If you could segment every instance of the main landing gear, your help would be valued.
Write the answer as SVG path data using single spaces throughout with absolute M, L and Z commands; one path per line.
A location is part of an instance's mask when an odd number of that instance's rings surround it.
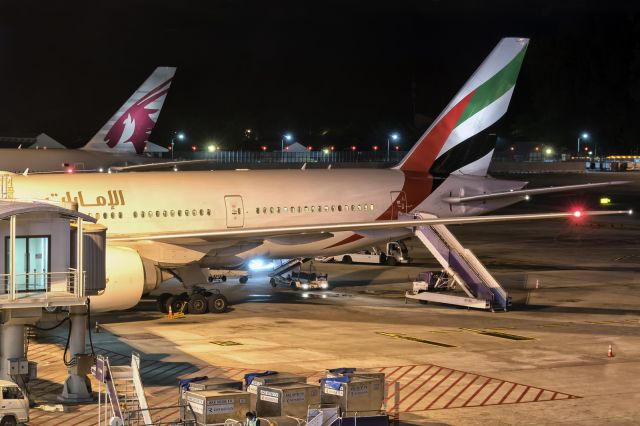
M 222 313 L 226 311 L 228 307 L 228 303 L 227 298 L 216 289 L 210 291 L 197 287 L 191 288 L 191 296 L 186 292 L 176 295 L 168 293 L 161 294 L 157 299 L 157 307 L 160 312 L 164 313 L 168 313 L 170 306 L 173 313 L 181 311 L 185 313 L 198 314 L 204 314 L 208 312 L 215 313 Z

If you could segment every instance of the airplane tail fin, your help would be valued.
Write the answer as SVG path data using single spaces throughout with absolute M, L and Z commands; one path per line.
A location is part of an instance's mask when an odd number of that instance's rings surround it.
M 176 70 L 176 67 L 158 67 L 97 133 L 92 138 L 82 149 L 94 151 L 128 153 L 136 153 L 140 154 L 144 151 L 149 135 L 154 127 L 162 107 Z
M 529 38 L 503 38 L 450 102 L 447 106 L 398 165 L 393 168 L 411 172 L 429 172 L 435 176 L 445 177 L 452 173 L 482 176 L 486 174 L 495 146 L 495 139 L 484 136 L 474 137 L 493 124 L 504 115 L 508 107 L 528 44 Z

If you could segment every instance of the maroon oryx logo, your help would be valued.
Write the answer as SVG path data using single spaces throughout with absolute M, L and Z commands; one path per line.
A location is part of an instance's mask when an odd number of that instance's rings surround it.
M 136 152 L 141 155 L 146 145 L 146 140 L 152 129 L 155 124 L 155 118 L 151 117 L 160 109 L 147 107 L 167 93 L 171 82 L 171 78 L 149 92 L 139 100 L 134 103 L 126 112 L 119 117 L 106 135 L 104 140 L 111 149 L 120 143 L 125 143 L 129 142 L 133 144 Z

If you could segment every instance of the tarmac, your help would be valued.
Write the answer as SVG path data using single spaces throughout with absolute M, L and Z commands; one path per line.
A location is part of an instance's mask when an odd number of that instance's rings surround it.
M 185 319 L 170 320 L 154 310 L 153 303 L 143 302 L 131 311 L 93 316 L 101 325 L 101 333 L 92 335 L 95 352 L 108 355 L 113 364 L 127 364 L 132 350 L 141 354 L 147 395 L 152 407 L 164 407 L 177 403 L 177 378 L 205 375 L 239 378 L 249 371 L 270 370 L 305 373 L 313 383 L 327 367 L 355 367 L 381 370 L 387 374 L 386 409 L 403 424 L 640 424 L 640 224 L 636 215 L 587 219 L 455 226 L 450 228 L 466 247 L 471 249 L 510 293 L 514 304 L 510 311 L 494 313 L 433 304 L 422 305 L 402 297 L 419 271 L 439 269 L 424 248 L 412 239 L 409 244 L 414 263 L 408 266 L 352 265 L 314 263 L 317 269 L 330 275 L 331 291 L 305 292 L 270 287 L 266 274 L 255 274 L 245 286 L 233 280 L 217 285 L 233 304 L 227 314 L 188 315 Z M 61 357 L 67 331 L 63 328 L 31 337 L 28 358 L 38 362 L 38 379 L 32 389 L 41 408 L 31 411 L 32 424 L 96 425 L 98 404 L 62 407 L 53 402 L 65 375 Z M 600 196 L 612 198 L 613 208 L 639 208 L 640 173 L 525 176 L 539 186 L 628 179 L 632 184 L 575 196 L 547 195 L 502 211 L 511 213 L 556 211 L 578 207 L 597 208 Z M 153 412 L 154 420 L 175 420 L 177 410 L 169 408 Z M 182 291 L 174 282 L 163 288 Z M 606 356 L 609 345 L 613 347 L 614 357 Z

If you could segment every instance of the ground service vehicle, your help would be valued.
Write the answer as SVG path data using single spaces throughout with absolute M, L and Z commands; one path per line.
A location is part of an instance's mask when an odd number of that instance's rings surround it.
M 19 423 L 27 423 L 29 420 L 29 401 L 18 385 L 12 382 L 5 380 L 0 380 L 1 397 L 0 406 L 0 425 L 7 426 L 12 425 L 16 425 Z
M 340 262 L 349 264 L 353 262 L 364 263 L 386 264 L 392 266 L 409 263 L 408 251 L 405 245 L 402 241 L 395 241 L 387 243 L 384 247 L 384 251 L 376 247 L 371 247 L 367 249 L 352 253 L 318 258 L 316 260 L 327 262 Z

